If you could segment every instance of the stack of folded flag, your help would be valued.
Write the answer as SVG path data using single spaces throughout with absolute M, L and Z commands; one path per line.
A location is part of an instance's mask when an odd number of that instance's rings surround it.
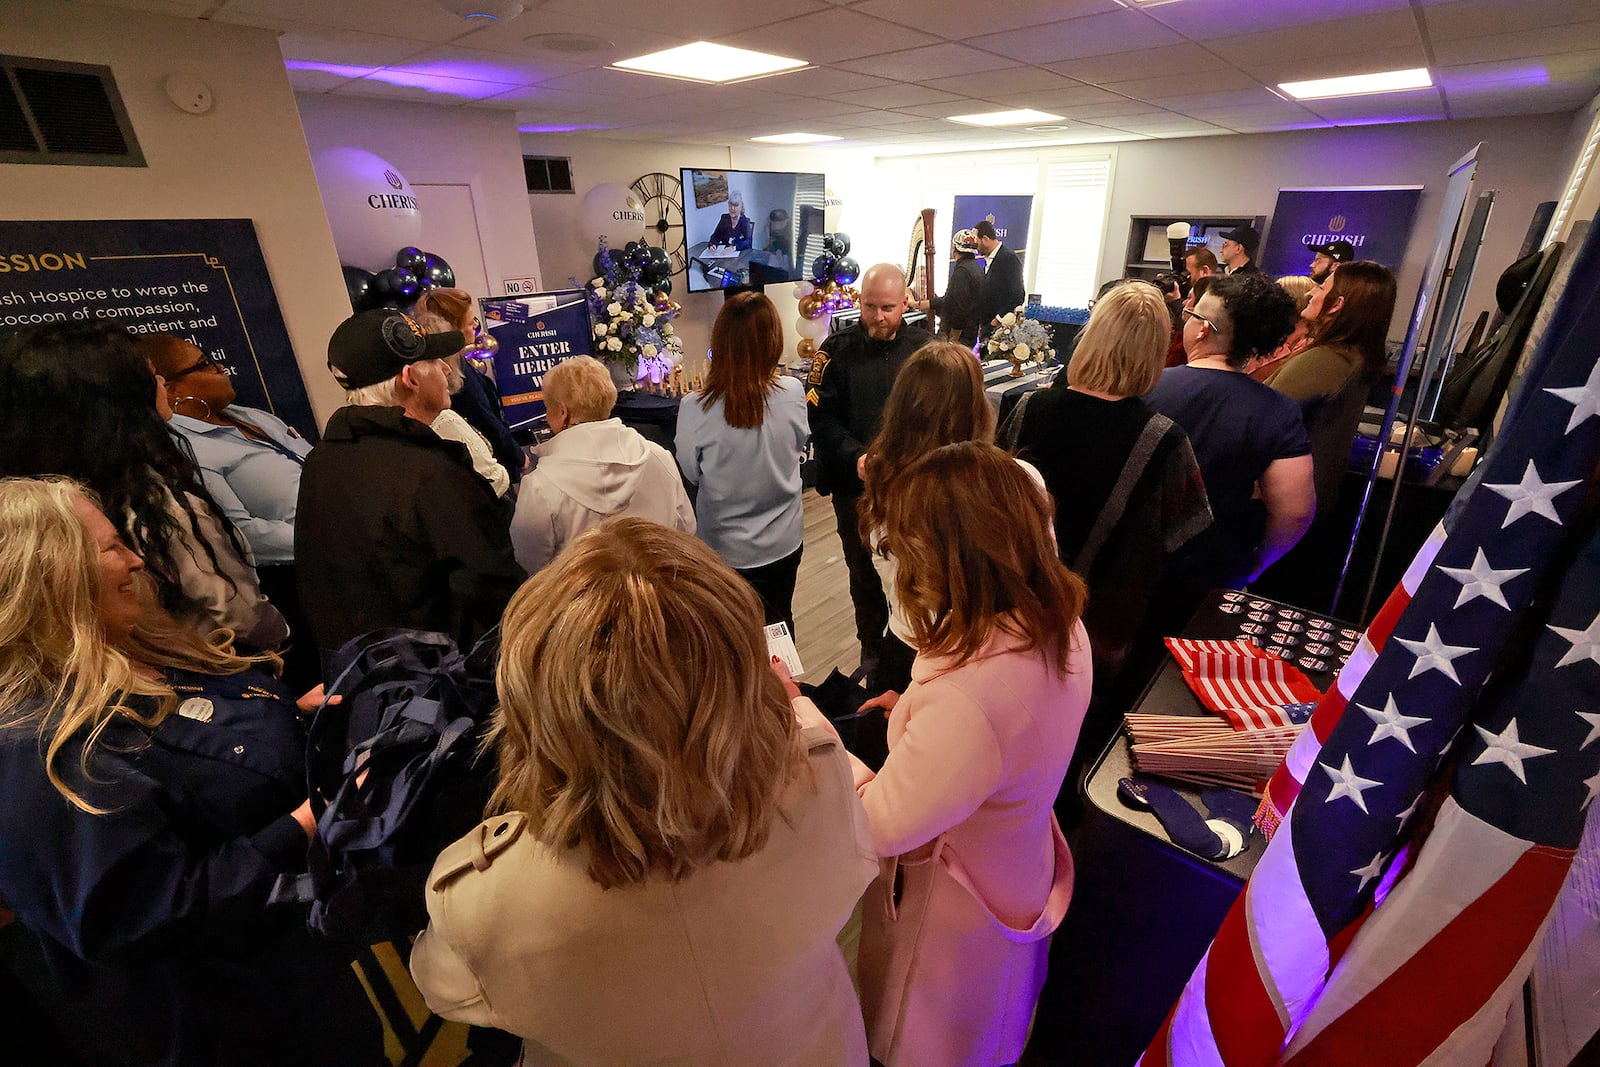
M 1143 772 L 1203 785 L 1224 785 L 1257 792 L 1281 761 L 1322 695 L 1301 670 L 1245 641 L 1214 641 L 1170 638 L 1165 642 L 1180 666 L 1184 678 L 1202 704 L 1226 722 L 1188 716 L 1133 714 L 1126 716 L 1135 766 Z

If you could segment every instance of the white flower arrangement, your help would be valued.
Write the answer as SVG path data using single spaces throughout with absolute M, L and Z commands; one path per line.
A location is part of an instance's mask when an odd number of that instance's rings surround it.
M 1026 317 L 1025 306 L 1020 306 L 999 318 L 999 324 L 988 339 L 986 350 L 990 358 L 1007 358 L 1013 363 L 1012 376 L 1022 376 L 1022 365 L 1032 360 L 1043 363 L 1055 357 L 1047 328 L 1041 323 Z
M 664 295 L 654 295 L 649 287 L 640 282 L 640 270 L 628 266 L 620 255 L 602 247 L 599 256 L 606 275 L 591 280 L 588 302 L 595 340 L 594 354 L 605 361 L 625 365 L 635 380 L 663 381 L 682 361 L 682 342 L 676 335 L 670 321 L 681 308 Z

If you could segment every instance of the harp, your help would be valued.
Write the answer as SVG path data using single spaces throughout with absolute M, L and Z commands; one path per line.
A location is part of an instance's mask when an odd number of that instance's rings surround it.
M 935 208 L 922 209 L 912 227 L 906 272 L 907 286 L 914 287 L 921 282 L 930 301 L 934 295 L 935 250 L 934 243 L 934 230 Z M 933 317 L 930 312 L 928 325 L 931 333 L 933 326 Z

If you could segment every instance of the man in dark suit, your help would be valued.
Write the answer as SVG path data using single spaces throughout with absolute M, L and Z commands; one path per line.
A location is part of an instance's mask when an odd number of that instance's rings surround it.
M 986 219 L 976 224 L 977 245 L 986 262 L 986 275 L 980 295 L 977 313 L 981 336 L 987 338 L 1000 317 L 1013 311 L 1024 303 L 1026 296 L 1022 265 L 1016 254 L 999 240 L 992 222 Z

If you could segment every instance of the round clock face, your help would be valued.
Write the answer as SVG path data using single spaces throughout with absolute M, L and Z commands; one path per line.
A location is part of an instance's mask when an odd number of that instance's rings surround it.
M 685 239 L 684 215 L 681 183 L 678 177 L 667 173 L 653 172 L 642 176 L 631 184 L 631 188 L 641 199 L 646 217 L 644 238 L 648 243 L 662 248 L 671 258 L 675 275 L 685 272 L 688 260 Z

